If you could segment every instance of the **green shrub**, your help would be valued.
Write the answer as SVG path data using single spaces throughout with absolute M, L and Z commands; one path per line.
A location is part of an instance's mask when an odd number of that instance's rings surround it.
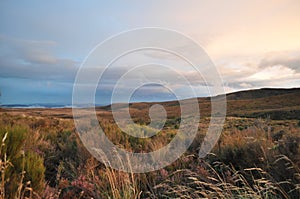
M 44 181 L 45 175 L 44 177 L 45 169 L 45 168 L 43 164 L 43 160 L 40 156 L 33 152 L 30 151 L 26 153 L 25 158 L 25 166 L 24 168 L 26 173 L 25 174 L 25 182 L 31 181 L 30 185 L 35 189 L 33 190 L 39 192 L 43 190 L 44 186 Z
M 24 150 L 24 146 L 28 131 L 26 127 L 19 126 L 7 127 L 0 126 L 0 138 L 2 141 L 6 133 L 7 135 L 6 140 L 2 144 L 0 157 L 2 161 L 6 159 L 10 162 L 10 166 L 5 169 L 5 180 L 4 178 L 5 186 L 5 196 L 9 198 L 14 198 L 20 195 L 20 192 L 23 191 L 26 185 L 30 180 L 30 187 L 36 192 L 42 191 L 44 184 L 44 173 L 45 169 L 43 165 L 43 159 L 35 153 L 31 151 Z

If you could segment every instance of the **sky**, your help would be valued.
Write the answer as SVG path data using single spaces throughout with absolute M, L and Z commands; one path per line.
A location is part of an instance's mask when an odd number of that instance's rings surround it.
M 254 0 L 250 1 L 232 0 L 225 1 L 207 0 L 197 0 L 181 1 L 177 0 L 125 1 L 52 1 L 44 2 L 36 0 L 21 1 L 3 0 L 0 5 L 0 104 L 32 104 L 37 103 L 68 104 L 72 103 L 72 91 L 77 71 L 91 50 L 101 42 L 115 34 L 136 28 L 149 27 L 165 28 L 177 31 L 191 38 L 202 47 L 215 65 L 222 78 L 225 92 L 229 92 L 266 87 L 285 88 L 300 87 L 300 0 Z M 139 59 L 147 63 L 154 57 L 157 62 L 176 65 L 176 72 L 184 74 L 190 74 L 181 61 L 148 51 L 124 58 L 120 63 L 115 63 L 113 68 L 109 71 L 103 81 L 99 83 L 96 95 L 98 104 L 109 104 L 113 86 L 125 69 L 129 70 L 132 66 L 129 61 Z M 150 101 L 169 100 L 175 97 L 168 89 L 152 84 L 139 89 L 135 92 L 134 101 Z M 194 87 L 198 96 L 208 96 L 207 87 L 193 76 L 189 79 Z M 158 78 L 164 79 L 171 75 L 166 71 L 158 69 L 154 72 L 148 71 Z M 184 98 L 189 97 L 184 84 L 177 83 L 177 91 Z

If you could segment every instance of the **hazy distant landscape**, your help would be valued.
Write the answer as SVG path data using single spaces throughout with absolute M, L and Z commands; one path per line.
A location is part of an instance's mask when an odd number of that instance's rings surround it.
M 152 172 L 140 174 L 134 174 L 126 173 L 112 169 L 92 157 L 82 144 L 73 123 L 71 108 L 37 108 L 31 109 L 1 108 L 0 117 L 0 130 L 2 143 L 1 152 L 2 179 L 1 190 L 5 190 L 6 197 L 11 198 L 25 196 L 35 198 L 299 198 L 300 194 L 300 101 L 300 89 L 265 89 L 245 91 L 227 94 L 227 115 L 221 137 L 211 153 L 203 159 L 197 158 L 198 151 L 209 124 L 210 118 L 210 98 L 198 98 L 201 115 L 198 134 L 186 153 L 175 162 L 165 168 Z M 167 144 L 176 133 L 180 122 L 180 108 L 177 101 L 158 103 L 164 106 L 167 111 L 167 120 L 161 132 L 150 139 L 135 138 L 122 132 L 114 122 L 110 106 L 96 108 L 100 126 L 104 129 L 106 135 L 114 144 L 129 151 L 142 152 L 153 151 Z M 149 123 L 148 110 L 153 103 L 131 103 L 130 112 L 134 122 L 143 125 Z

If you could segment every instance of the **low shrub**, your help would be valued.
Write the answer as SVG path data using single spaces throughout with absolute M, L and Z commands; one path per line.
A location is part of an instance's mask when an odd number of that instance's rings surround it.
M 19 198 L 27 192 L 41 192 L 45 186 L 44 175 L 45 169 L 43 163 L 43 158 L 31 151 L 24 150 L 25 142 L 27 136 L 28 130 L 26 127 L 16 126 L 9 126 L 5 127 L 1 126 L 0 129 L 0 138 L 2 141 L 0 157 L 1 161 L 1 164 L 5 164 L 8 166 L 1 170 L 3 176 L 2 180 L 5 192 L 5 198 Z

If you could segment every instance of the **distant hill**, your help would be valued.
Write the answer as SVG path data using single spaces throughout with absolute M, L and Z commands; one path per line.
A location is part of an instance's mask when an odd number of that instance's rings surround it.
M 286 89 L 263 88 L 261 89 L 242 91 L 226 94 L 227 104 L 227 116 L 241 117 L 260 118 L 258 117 L 265 118 L 270 117 L 271 119 L 280 120 L 295 119 L 300 120 L 300 88 Z M 171 101 L 167 102 L 144 102 L 130 103 L 129 105 L 132 118 L 137 121 L 143 118 L 148 117 L 149 109 L 153 104 L 160 104 L 164 106 L 168 114 L 168 118 L 176 118 L 180 117 L 180 106 L 178 101 Z M 10 107 L 11 108 L 4 107 L 0 108 L 1 112 L 11 112 L 15 114 L 26 113 L 30 115 L 65 118 L 72 119 L 72 108 L 59 108 L 55 107 L 49 108 L 32 108 L 22 107 L 22 109 Z M 206 97 L 198 98 L 201 117 L 210 117 L 211 105 L 210 98 Z M 96 108 L 98 116 L 110 119 L 114 119 L 111 110 L 111 105 L 107 106 L 99 106 Z M 126 104 L 116 104 L 116 105 L 120 111 L 124 111 Z
M 264 88 L 261 89 L 242 91 L 226 94 L 227 106 L 227 116 L 245 117 L 258 118 L 265 118 L 269 117 L 276 120 L 283 119 L 296 119 L 300 120 L 300 88 L 284 89 Z M 149 109 L 151 105 L 156 104 L 156 102 L 141 102 L 137 103 L 130 103 L 132 117 L 137 119 L 145 116 L 145 110 Z M 170 101 L 168 102 L 158 102 L 162 105 L 166 108 L 169 117 L 180 117 L 180 107 L 178 101 Z M 210 116 L 211 109 L 211 105 L 210 98 L 206 97 L 198 98 L 201 115 L 201 117 L 205 117 Z M 112 106 L 107 106 L 105 107 L 100 107 L 99 109 L 110 111 Z
M 300 88 L 282 89 L 265 88 L 262 89 L 243 91 L 227 94 L 227 115 L 231 116 L 250 117 L 264 117 L 262 118 L 269 117 L 272 119 L 300 119 Z
M 249 90 L 236 92 L 227 94 L 227 100 L 238 100 L 253 99 L 269 97 L 282 95 L 291 94 L 300 93 L 300 88 L 283 89 L 271 88 L 261 88 L 263 89 Z

